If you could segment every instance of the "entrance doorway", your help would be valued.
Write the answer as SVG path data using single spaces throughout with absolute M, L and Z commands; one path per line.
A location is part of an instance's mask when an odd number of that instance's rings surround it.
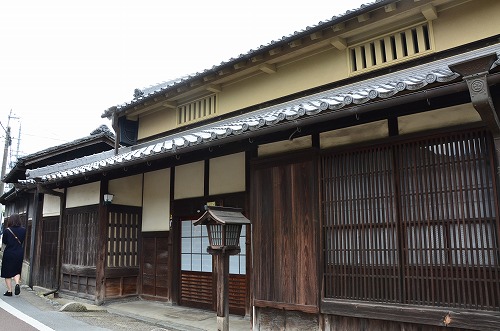
M 181 263 L 180 288 L 180 304 L 182 305 L 212 310 L 216 310 L 216 295 L 215 291 L 217 287 L 212 257 L 206 250 L 209 243 L 207 230 L 205 226 L 193 226 L 195 220 L 189 219 L 181 220 L 180 228 L 181 236 L 181 255 L 180 259 Z M 244 315 L 248 288 L 247 287 L 247 279 L 246 260 L 247 256 L 246 247 L 247 228 L 243 227 L 240 238 L 241 254 L 230 256 L 229 275 L 229 307 L 230 313 Z

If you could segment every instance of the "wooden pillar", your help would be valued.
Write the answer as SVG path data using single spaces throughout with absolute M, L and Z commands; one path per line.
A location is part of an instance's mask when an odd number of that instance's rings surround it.
M 31 232 L 30 255 L 30 267 L 29 274 L 28 285 L 32 290 L 35 283 L 34 276 L 38 275 L 39 267 L 39 250 L 37 250 L 37 245 L 40 241 L 37 237 L 41 231 L 37 229 L 42 226 L 40 225 L 43 214 L 42 215 L 43 201 L 43 194 L 39 193 L 38 187 L 34 194 L 34 208 L 33 215 Z
M 229 280 L 229 255 L 223 251 L 217 251 L 213 256 L 215 259 L 215 270 L 217 281 L 217 331 L 229 331 L 229 300 L 228 296 Z
M 108 210 L 107 205 L 104 205 L 103 195 L 108 192 L 108 180 L 101 180 L 100 185 L 100 193 L 98 212 L 98 234 L 96 252 L 97 255 L 96 260 L 96 280 L 95 303 L 98 305 L 102 305 L 105 300 L 105 279 L 106 257 L 107 240 Z

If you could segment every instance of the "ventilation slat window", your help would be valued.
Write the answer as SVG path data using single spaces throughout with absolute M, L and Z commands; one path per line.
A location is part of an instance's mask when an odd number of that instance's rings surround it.
M 405 35 L 405 42 L 407 49 L 407 55 L 413 55 L 418 52 L 418 48 L 417 48 L 414 42 L 415 41 L 414 34 L 413 35 L 414 30 L 412 29 L 405 31 L 404 37 Z
M 425 23 L 420 25 L 396 32 L 396 33 L 379 38 L 373 39 L 361 44 L 355 45 L 349 49 L 350 59 L 351 64 L 350 66 L 352 74 L 378 67 L 384 65 L 388 65 L 395 61 L 400 61 L 422 55 L 432 50 L 429 23 Z
M 378 64 L 382 63 L 386 61 L 384 56 L 385 48 L 384 50 L 385 46 L 384 40 L 379 40 L 373 43 L 374 47 L 375 65 Z
M 192 102 L 182 105 L 177 108 L 177 115 L 178 125 L 182 125 L 202 120 L 208 117 L 213 116 L 216 112 L 216 95 L 211 95 L 211 96 L 201 99 L 196 100 Z

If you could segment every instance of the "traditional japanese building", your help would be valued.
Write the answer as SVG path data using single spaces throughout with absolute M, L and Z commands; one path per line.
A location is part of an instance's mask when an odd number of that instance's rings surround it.
M 105 109 L 102 116 L 112 119 L 116 136 L 115 149 L 78 159 L 27 170 L 27 179 L 38 185 L 40 198 L 47 199 L 42 190 L 63 190 L 63 232 L 59 290 L 99 301 L 131 295 L 214 310 L 215 291 L 212 257 L 206 251 L 208 240 L 204 228 L 193 226 L 206 204 L 240 208 L 251 223 L 241 235 L 241 253 L 230 258 L 230 312 L 250 316 L 255 330 L 419 329 L 434 330 L 483 330 L 500 328 L 500 267 L 498 199 L 499 134 L 500 40 L 497 18 L 500 13 L 500 2 L 491 0 L 391 0 L 373 2 L 313 25 L 198 73 L 143 89 L 132 101 Z M 105 193 L 115 196 L 110 204 L 104 201 Z M 40 232 L 32 231 L 43 242 Z

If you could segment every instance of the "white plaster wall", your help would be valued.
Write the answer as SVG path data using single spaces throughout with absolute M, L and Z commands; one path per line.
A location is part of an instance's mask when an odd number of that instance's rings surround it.
M 69 208 L 99 204 L 99 198 L 100 182 L 95 182 L 87 184 L 71 187 L 67 189 L 66 208 Z
M 112 204 L 117 204 L 131 206 L 142 206 L 142 195 L 143 174 L 137 175 L 110 180 L 108 184 L 108 192 L 114 195 Z
M 56 216 L 60 215 L 60 210 L 61 198 L 57 196 L 46 194 L 44 194 L 43 203 L 42 213 L 44 217 L 47 216 Z M 56 191 L 62 192 L 62 190 L 58 190 Z
M 174 193 L 174 198 L 179 199 L 196 197 L 200 197 L 204 195 L 204 161 L 196 162 L 179 166 L 175 168 Z
M 245 191 L 245 153 L 238 153 L 221 157 L 210 159 L 209 184 L 209 194 L 212 195 Z
M 170 169 L 163 169 L 157 171 L 145 173 L 144 176 L 144 195 L 142 219 L 142 231 L 168 231 L 170 228 L 170 173 L 171 173 Z

